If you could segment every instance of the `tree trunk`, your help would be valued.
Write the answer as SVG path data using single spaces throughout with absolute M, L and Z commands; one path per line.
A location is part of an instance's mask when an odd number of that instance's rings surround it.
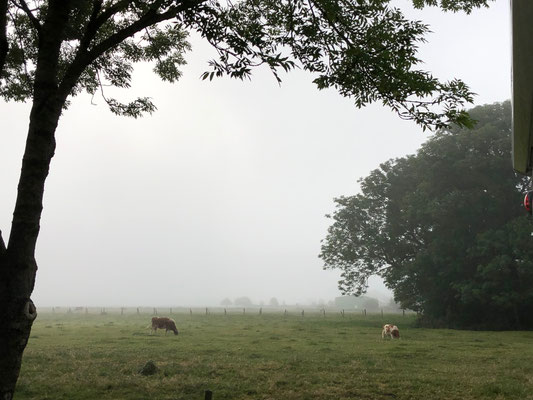
M 55 133 L 66 95 L 60 98 L 57 93 L 58 62 L 64 29 L 68 21 L 71 2 L 56 0 L 50 0 L 45 20 L 39 35 L 39 50 L 35 75 L 33 103 L 17 196 L 9 240 L 6 247 L 0 237 L 0 400 L 12 400 L 20 369 L 23 352 L 27 344 L 33 322 L 37 315 L 36 309 L 30 297 L 34 287 L 37 268 L 35 257 L 35 248 L 40 226 L 44 186 L 55 149 Z
M 35 307 L 30 297 L 34 287 L 37 266 L 34 255 L 36 242 L 39 231 L 45 180 L 48 174 L 50 162 L 56 149 L 54 135 L 61 109 L 54 100 L 41 103 L 35 103 L 31 114 L 29 130 L 18 189 L 18 193 L 8 245 L 0 254 L 0 400 L 10 400 L 13 396 L 21 365 L 22 355 L 27 343 L 33 322 L 37 315 Z
M 0 400 L 12 400 L 20 370 L 23 352 L 27 344 L 33 322 L 37 315 L 36 309 L 30 297 L 34 287 L 37 268 L 35 257 L 35 248 L 40 226 L 44 186 L 55 149 L 55 132 L 66 96 L 58 96 L 58 60 L 64 29 L 68 20 L 70 2 L 58 0 L 50 0 L 45 22 L 39 36 L 39 50 L 34 85 L 33 106 L 31 111 L 28 133 L 10 234 L 6 247 L 0 239 Z
M 5 400 L 12 400 L 16 383 L 19 375 L 23 352 L 26 346 L 29 337 L 32 324 L 37 314 L 32 301 L 21 297 L 6 299 L 2 294 L 2 309 L 0 317 L 2 320 L 2 325 L 0 333 L 0 399 Z M 2 290 L 6 286 L 2 284 Z

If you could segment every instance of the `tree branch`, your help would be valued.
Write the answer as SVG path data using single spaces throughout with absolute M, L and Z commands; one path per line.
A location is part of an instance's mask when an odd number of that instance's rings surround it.
M 89 19 L 85 33 L 83 37 L 80 41 L 80 47 L 81 51 L 86 51 L 91 41 L 94 37 L 99 27 L 97 23 L 97 18 L 102 6 L 103 0 L 93 0 L 93 9 L 91 15 Z
M 190 0 L 182 2 L 179 6 L 169 7 L 164 13 L 158 13 L 159 3 L 154 7 L 150 8 L 144 15 L 127 27 L 122 29 L 96 45 L 91 50 L 81 49 L 76 56 L 66 73 L 59 87 L 59 94 L 62 98 L 66 98 L 79 77 L 87 67 L 96 60 L 103 54 L 118 45 L 126 39 L 133 36 L 137 33 L 148 27 L 175 17 L 181 12 L 188 10 L 205 2 L 207 0 Z M 95 21 L 95 26 L 106 22 L 100 20 L 101 14 Z M 119 10 L 115 10 L 114 15 Z
M 147 27 L 174 17 L 181 11 L 184 10 L 180 7 L 172 7 L 162 14 L 157 14 L 157 9 L 152 8 L 140 18 L 129 26 L 117 32 L 97 45 L 87 53 L 92 62 L 107 51 L 116 46 L 129 37 L 130 37 L 141 31 Z
M 100 27 L 110 18 L 117 13 L 125 9 L 131 2 L 130 0 L 121 0 L 116 3 L 105 9 L 94 21 L 96 29 Z
M 19 8 L 23 10 L 26 14 L 30 20 L 32 24 L 36 30 L 38 34 L 39 38 L 41 37 L 42 27 L 39 21 L 38 20 L 29 8 L 25 0 L 19 0 L 20 4 L 19 6 L 16 2 L 15 5 Z

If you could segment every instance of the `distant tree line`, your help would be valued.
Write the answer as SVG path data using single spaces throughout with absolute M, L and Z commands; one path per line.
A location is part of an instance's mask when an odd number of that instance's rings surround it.
M 380 310 L 380 304 L 378 300 L 374 298 L 366 296 L 340 296 L 335 298 L 334 303 L 335 307 L 340 309 L 344 309 L 351 310 L 349 309 L 366 310 L 369 312 L 376 312 Z
M 249 297 L 245 296 L 237 297 L 233 301 L 229 298 L 225 298 L 219 303 L 223 306 L 231 306 L 246 307 L 250 307 L 255 306 L 253 302 Z M 279 307 L 279 303 L 276 297 L 272 297 L 266 306 L 273 307 Z M 259 305 L 264 307 L 263 301 Z
M 481 329 L 533 329 L 533 225 L 520 204 L 530 180 L 513 172 L 510 161 L 511 108 L 509 101 L 474 108 L 469 114 L 478 122 L 474 129 L 446 128 L 437 132 L 413 155 L 385 162 L 360 181 L 360 194 L 335 199 L 336 209 L 331 216 L 332 223 L 322 244 L 320 256 L 326 269 L 340 269 L 342 273 L 339 288 L 343 293 L 360 295 L 366 291 L 368 278 L 375 274 L 382 277 L 402 307 L 420 312 L 420 322 L 426 325 Z

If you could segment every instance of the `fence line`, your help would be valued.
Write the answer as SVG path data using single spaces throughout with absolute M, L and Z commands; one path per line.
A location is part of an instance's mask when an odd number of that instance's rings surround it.
M 110 314 L 123 316 L 134 315 L 173 315 L 188 314 L 191 316 L 203 315 L 207 316 L 212 315 L 219 315 L 230 316 L 235 315 L 252 316 L 271 315 L 276 314 L 286 316 L 298 316 L 302 317 L 311 316 L 321 316 L 325 318 L 332 315 L 334 316 L 339 315 L 343 318 L 347 318 L 355 316 L 381 316 L 382 319 L 387 315 L 395 314 L 404 316 L 409 315 L 416 315 L 416 312 L 409 310 L 396 310 L 384 308 L 371 310 L 363 309 L 343 309 L 332 307 L 289 306 L 283 307 L 265 307 L 263 306 L 251 307 L 155 307 L 151 306 L 141 307 L 63 307 L 42 307 L 37 310 L 43 313 L 66 314 L 81 314 L 106 315 Z

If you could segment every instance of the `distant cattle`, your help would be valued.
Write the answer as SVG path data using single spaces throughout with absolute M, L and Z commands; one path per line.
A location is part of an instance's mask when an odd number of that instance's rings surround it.
M 157 331 L 157 329 L 165 329 L 165 335 L 169 330 L 173 331 L 175 335 L 178 335 L 178 331 L 174 320 L 166 317 L 153 317 L 152 319 L 151 332 L 150 334 Z
M 382 336 L 383 340 L 386 336 L 390 336 L 391 339 L 399 339 L 400 335 L 398 327 L 394 325 L 390 324 L 384 324 L 382 332 Z

